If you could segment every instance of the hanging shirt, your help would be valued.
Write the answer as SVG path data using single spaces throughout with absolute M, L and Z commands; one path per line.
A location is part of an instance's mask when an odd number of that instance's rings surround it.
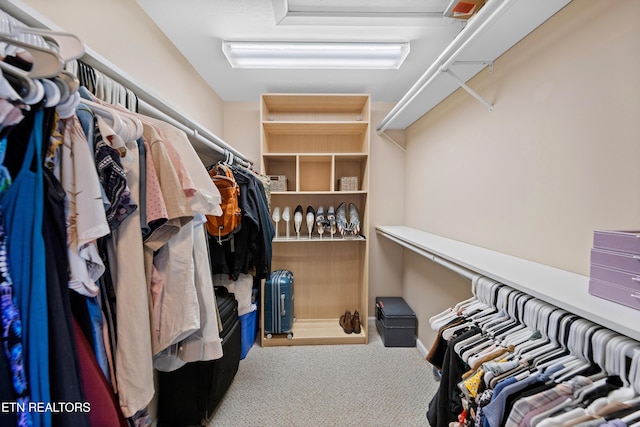
M 151 327 L 149 317 L 149 303 L 143 252 L 143 244 L 140 226 L 139 210 L 135 209 L 122 218 L 120 223 L 108 243 L 109 263 L 115 291 L 117 344 L 115 351 L 115 369 L 120 407 L 125 417 L 130 417 L 147 406 L 153 397 L 154 390 L 151 344 Z M 137 200 L 139 189 L 139 171 L 138 150 L 135 141 L 127 141 L 126 145 L 133 158 L 130 169 L 125 173 L 132 200 Z M 119 144 L 118 136 L 105 125 L 103 132 L 104 137 Z
M 144 127 L 144 137 L 148 144 L 147 157 L 153 160 L 154 165 L 167 214 L 167 221 L 158 227 L 154 227 L 151 221 L 149 223 L 152 227 L 152 233 L 144 243 L 149 249 L 156 251 L 162 246 L 185 225 L 193 220 L 193 211 L 182 188 L 178 175 L 170 159 L 162 137 L 155 127 L 143 123 Z
M 121 147 L 120 139 L 101 117 L 97 117 L 96 123 L 95 134 L 96 141 L 95 146 L 95 160 L 97 169 L 101 184 L 110 202 L 110 206 L 107 208 L 106 215 L 111 230 L 115 230 L 133 211 L 137 209 L 137 206 L 130 196 L 130 190 L 127 184 L 126 170 L 121 162 L 121 152 L 115 147 Z M 126 164 L 130 168 L 130 162 Z M 128 151 L 127 155 L 132 154 Z
M 176 152 L 189 174 L 193 187 L 196 191 L 191 196 L 190 201 L 193 211 L 206 215 L 218 216 L 222 214 L 222 210 L 220 209 L 221 197 L 217 188 L 211 179 L 204 165 L 198 156 L 184 132 L 177 128 L 167 123 L 142 115 L 142 119 L 151 123 L 159 130 L 164 137 L 167 144 Z M 185 183 L 183 183 L 183 189 L 185 189 Z
M 58 177 L 66 193 L 66 201 L 65 212 L 67 220 L 67 239 L 70 275 L 69 284 L 70 288 L 83 295 L 90 297 L 96 296 L 99 290 L 96 282 L 104 272 L 105 268 L 103 263 L 99 256 L 96 243 L 98 238 L 108 235 L 110 231 L 102 201 L 102 193 L 98 176 L 88 142 L 77 117 L 73 117 L 59 122 L 63 126 L 62 143 L 58 151 L 59 157 L 59 172 Z

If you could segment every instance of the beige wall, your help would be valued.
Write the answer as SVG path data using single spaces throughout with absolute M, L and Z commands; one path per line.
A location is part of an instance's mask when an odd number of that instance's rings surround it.
M 404 214 L 403 209 L 405 197 L 405 190 L 404 161 L 405 152 L 394 143 L 376 133 L 375 127 L 392 108 L 394 104 L 372 103 L 371 112 L 370 159 L 369 226 L 367 237 L 369 241 L 369 310 L 370 316 L 375 316 L 374 305 L 376 296 L 402 296 L 402 253 L 398 251 L 397 245 L 384 238 L 379 238 L 375 232 L 375 225 L 383 225 L 402 224 Z M 395 137 L 396 141 L 402 144 L 401 138 Z
M 492 74 L 485 70 L 470 82 L 470 86 L 496 105 L 493 112 L 460 89 L 407 130 L 405 224 L 433 233 L 588 276 L 589 255 L 594 229 L 640 229 L 639 167 L 640 151 L 640 45 L 639 2 L 632 0 L 612 2 L 600 0 L 574 1 L 497 60 Z M 421 340 L 429 346 L 433 334 L 425 332 L 424 319 L 449 306 L 451 279 L 425 290 L 422 276 L 413 277 L 405 267 L 404 297 L 421 293 L 444 300 L 440 308 L 427 309 L 420 304 Z M 432 281 L 431 272 L 423 280 Z
M 225 139 L 228 141 L 234 141 L 233 146 L 248 158 L 254 162 L 254 169 L 260 171 L 260 108 L 259 99 L 254 102 L 224 102 L 224 117 Z
M 123 71 L 147 90 L 189 118 L 222 137 L 224 133 L 223 116 L 223 102 L 186 60 L 134 0 L 24 0 L 25 4 L 57 26 L 80 37 L 88 47 Z M 227 141 L 230 145 L 235 146 L 234 141 Z

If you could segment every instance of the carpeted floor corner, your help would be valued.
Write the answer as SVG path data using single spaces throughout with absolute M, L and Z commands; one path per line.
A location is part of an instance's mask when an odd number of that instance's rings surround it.
M 210 421 L 209 426 L 222 427 L 267 426 L 342 426 L 347 425 L 368 426 L 429 426 L 425 415 L 429 402 L 439 386 L 433 377 L 431 365 L 427 363 L 415 348 L 390 348 L 384 347 L 373 322 L 369 322 L 369 345 L 339 345 L 280 347 L 261 348 L 257 341 L 240 365 L 235 379 Z

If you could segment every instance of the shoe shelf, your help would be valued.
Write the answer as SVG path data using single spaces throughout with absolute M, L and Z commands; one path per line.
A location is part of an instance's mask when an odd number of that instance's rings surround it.
M 348 210 L 349 204 L 353 203 L 358 209 L 361 223 L 360 234 L 364 234 L 363 222 L 366 215 L 367 193 L 363 191 L 357 192 L 307 192 L 303 193 L 285 192 L 271 193 L 271 213 L 278 206 L 282 214 L 285 207 L 289 207 L 291 218 L 289 222 L 289 239 L 286 238 L 287 222 L 281 219 L 273 225 L 277 228 L 277 238 L 273 241 L 284 242 L 298 241 L 295 229 L 293 215 L 295 209 L 299 204 L 303 209 L 303 218 L 300 230 L 300 241 L 309 242 L 309 232 L 306 222 L 306 213 L 309 205 L 316 212 L 321 205 L 327 218 L 328 207 L 333 206 L 335 211 L 341 203 L 345 203 L 347 223 L 350 219 Z M 318 233 L 315 218 L 312 231 L 312 241 L 337 242 L 359 240 L 364 240 L 363 236 L 354 236 L 350 234 L 342 238 L 337 232 L 331 240 L 329 232 L 324 232 L 321 239 Z
M 362 290 L 367 281 L 366 264 L 367 243 L 363 240 L 345 240 L 339 243 L 331 244 L 329 239 L 305 241 L 304 251 L 299 245 L 279 243 L 273 245 L 274 256 L 271 264 L 274 269 L 286 268 L 294 273 L 294 325 L 292 338 L 287 340 L 286 336 L 275 335 L 269 339 L 263 336 L 262 345 L 266 347 L 274 345 L 291 345 L 353 343 L 366 343 L 366 325 L 363 324 L 361 334 L 346 334 L 339 324 L 339 317 L 347 310 L 360 312 L 361 319 L 365 319 L 366 308 L 362 308 Z
M 339 324 L 339 318 L 333 319 L 322 319 L 298 320 L 294 321 L 293 332 L 291 339 L 284 335 L 274 335 L 270 338 L 265 338 L 263 342 L 263 347 L 272 346 L 307 345 L 314 345 L 321 341 L 324 344 L 366 344 L 367 338 L 364 327 L 359 334 L 353 333 L 348 334 L 344 332 L 342 328 Z
M 351 235 L 343 236 L 336 234 L 332 237 L 325 234 L 321 237 L 314 231 L 310 239 L 308 233 L 301 233 L 300 238 L 298 238 L 295 232 L 290 232 L 290 237 L 286 237 L 286 231 L 284 235 L 279 235 L 273 239 L 273 243 L 298 243 L 321 242 L 327 243 L 342 242 L 351 242 L 355 241 L 360 242 L 364 242 L 366 238 L 360 235 L 355 236 Z
M 358 211 L 361 233 L 368 228 L 368 191 L 369 173 L 370 101 L 368 94 L 262 94 L 261 99 L 261 145 L 262 173 L 276 177 L 279 182 L 286 176 L 286 190 L 271 191 L 271 209 L 289 207 L 291 218 L 288 225 L 282 219 L 277 222 L 277 236 L 273 241 L 272 270 L 285 269 L 292 271 L 294 278 L 294 328 L 291 340 L 285 335 L 268 338 L 261 333 L 262 346 L 356 343 L 367 343 L 368 293 L 368 241 L 364 236 L 351 234 L 343 236 L 336 232 L 332 238 L 328 231 L 319 236 L 315 223 L 310 239 L 306 221 L 306 213 L 309 206 L 316 212 L 322 205 L 326 219 L 330 205 L 336 210 L 341 203 L 346 204 L 346 220 L 350 220 L 349 204 L 355 205 Z M 362 331 L 358 334 L 346 334 L 339 324 L 339 318 L 346 310 L 359 311 L 362 321 Z M 299 239 L 294 227 L 294 210 L 299 204 L 303 210 L 303 219 Z M 291 243 L 305 243 L 303 247 Z

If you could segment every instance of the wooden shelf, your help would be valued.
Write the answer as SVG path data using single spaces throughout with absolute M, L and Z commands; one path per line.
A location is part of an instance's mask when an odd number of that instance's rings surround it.
M 640 311 L 599 298 L 588 293 L 588 277 L 556 268 L 432 234 L 406 226 L 376 226 L 377 233 L 400 243 L 410 249 L 429 253 L 533 296 L 633 339 L 640 340 Z
M 305 135 L 313 133 L 319 135 L 352 134 L 360 134 L 364 135 L 368 128 L 368 123 L 360 121 L 315 121 L 311 122 L 307 121 L 268 121 L 263 123 L 263 127 L 266 133 L 273 135 Z
M 368 193 L 362 190 L 354 191 L 341 191 L 335 190 L 333 191 L 275 191 L 271 191 L 270 195 L 293 195 L 291 196 L 300 195 L 334 195 L 338 194 L 343 195 L 351 195 L 349 194 L 358 195 L 363 195 Z
M 266 338 L 262 340 L 262 347 L 279 346 L 302 345 L 314 345 L 320 342 L 324 344 L 365 344 L 367 341 L 367 322 L 363 322 L 360 334 L 346 334 L 339 325 L 339 318 L 331 319 L 296 320 L 294 323 L 292 339 L 288 339 L 285 335 L 275 335 L 271 338 Z
M 303 120 L 310 117 L 314 119 L 332 117 L 345 120 L 369 119 L 369 95 L 357 94 L 281 94 L 275 93 L 273 94 L 263 94 L 262 99 L 262 113 L 263 120 Z
M 308 234 L 301 233 L 299 240 L 293 233 L 289 238 L 281 236 L 273 239 L 273 243 L 309 243 L 324 242 L 328 243 L 349 242 L 363 242 L 367 239 L 362 236 L 355 236 L 337 237 L 340 235 L 336 234 L 333 238 L 328 234 L 324 234 L 321 239 L 315 230 L 310 240 Z
M 361 230 L 367 230 L 368 218 L 368 205 L 370 126 L 369 96 L 358 94 L 263 94 L 261 105 L 261 136 L 262 172 L 268 175 L 284 175 L 287 179 L 287 191 L 271 192 L 271 209 L 288 207 L 294 211 L 297 205 L 303 206 L 303 222 L 299 240 L 290 221 L 288 238 L 286 233 L 287 225 L 281 220 L 277 225 L 277 237 L 273 241 L 272 270 L 283 269 L 292 271 L 294 278 L 294 312 L 296 319 L 293 340 L 280 335 L 267 340 L 263 333 L 261 339 L 264 346 L 285 345 L 367 343 L 366 329 L 359 335 L 345 334 L 338 324 L 338 317 L 346 310 L 359 310 L 362 319 L 368 319 L 368 240 L 362 236 L 333 237 L 324 232 L 321 239 L 315 228 L 310 240 L 306 223 L 306 208 L 311 205 L 316 212 L 321 205 L 327 214 L 330 205 L 337 209 L 341 203 L 354 204 L 358 208 Z M 355 191 L 338 191 L 341 177 L 356 177 L 358 184 Z M 298 244 L 305 244 L 303 250 Z

